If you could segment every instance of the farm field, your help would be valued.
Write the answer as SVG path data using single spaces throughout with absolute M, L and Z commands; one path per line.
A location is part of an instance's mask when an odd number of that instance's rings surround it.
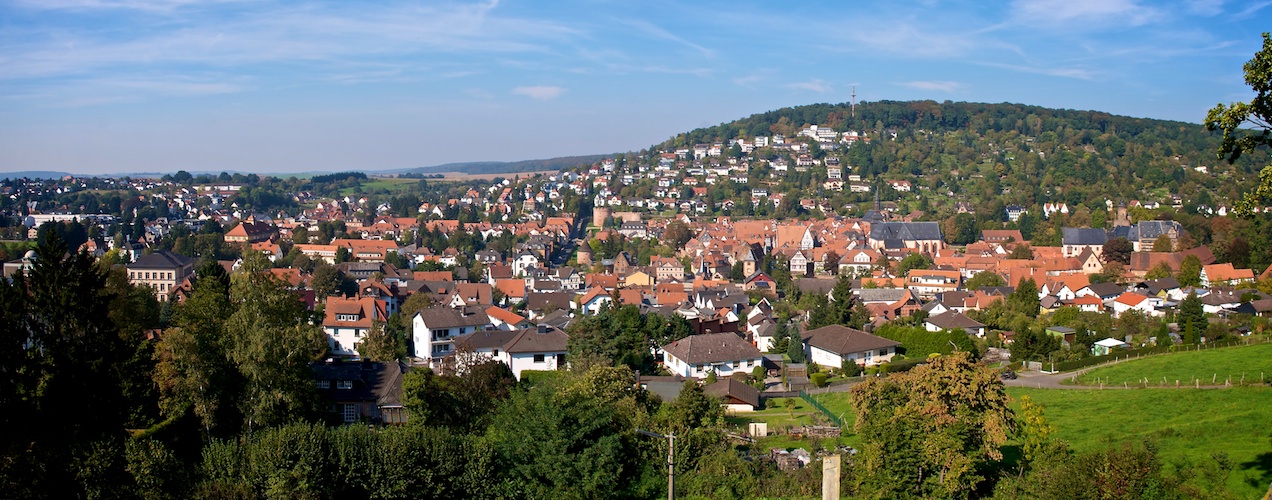
M 1046 418 L 1056 429 L 1058 437 L 1067 441 L 1076 452 L 1107 446 L 1107 440 L 1156 440 L 1163 464 L 1169 468 L 1182 457 L 1197 462 L 1210 459 L 1211 453 L 1226 452 L 1234 467 L 1228 481 L 1229 489 L 1239 498 L 1258 498 L 1265 492 L 1272 477 L 1272 387 L 1235 387 L 1227 389 L 1056 390 L 1052 389 L 1007 388 L 1015 408 L 1020 397 L 1027 395 L 1034 401 L 1043 405 Z
M 1191 386 L 1195 384 L 1194 379 L 1200 379 L 1200 385 L 1221 384 L 1230 379 L 1235 386 L 1244 377 L 1247 384 L 1268 380 L 1272 375 L 1272 342 L 1252 345 L 1157 355 L 1115 364 L 1093 370 L 1078 377 L 1078 384 L 1093 385 L 1102 382 L 1107 385 L 1140 384 L 1147 378 L 1149 386 L 1161 386 L 1166 379 L 1165 384 L 1172 387 L 1177 379 L 1180 385 Z
M 420 179 L 400 178 L 373 178 L 362 182 L 361 187 L 362 191 L 366 193 L 375 192 L 381 190 L 391 190 L 403 186 L 412 185 L 418 183 Z M 353 194 L 355 188 L 345 188 L 340 190 L 340 194 L 345 195 Z

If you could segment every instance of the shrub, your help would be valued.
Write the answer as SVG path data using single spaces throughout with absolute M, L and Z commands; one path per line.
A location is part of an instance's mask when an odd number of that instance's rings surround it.
M 825 373 L 815 373 L 810 376 L 810 380 L 813 385 L 820 388 L 826 386 L 827 376 Z

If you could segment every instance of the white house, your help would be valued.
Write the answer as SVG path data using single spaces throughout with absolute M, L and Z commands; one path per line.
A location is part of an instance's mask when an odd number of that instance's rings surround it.
M 358 356 L 356 347 L 363 340 L 374 321 L 385 321 L 387 317 L 385 302 L 372 297 L 356 298 L 348 298 L 330 295 L 326 300 L 323 327 L 332 354 L 343 356 Z
M 456 351 L 452 356 L 452 364 L 459 373 L 463 373 L 468 367 L 490 360 L 500 361 L 509 366 L 515 377 L 520 380 L 525 370 L 546 371 L 562 369 L 566 368 L 566 359 L 568 336 L 563 330 L 547 325 L 541 324 L 531 327 L 513 331 L 494 330 L 473 332 L 456 339 Z
M 1154 315 L 1155 311 L 1152 304 L 1146 296 L 1131 292 L 1125 292 L 1112 301 L 1112 313 L 1115 318 L 1119 317 L 1124 313 L 1128 311 L 1138 311 L 1147 316 Z
M 412 319 L 412 333 L 414 348 L 413 357 L 427 360 L 430 367 L 436 367 L 441 358 L 455 349 L 455 337 L 492 327 L 492 323 L 483 306 L 468 306 L 456 308 L 445 306 L 436 306 L 420 310 Z
M 526 276 L 528 273 L 528 269 L 539 266 L 540 261 L 537 255 L 528 250 L 523 250 L 513 259 L 512 268 L 514 276 Z
M 901 343 L 841 325 L 830 325 L 805 332 L 801 335 L 809 361 L 824 367 L 841 367 L 846 360 L 865 366 L 871 366 L 890 361 L 896 353 L 896 349 Z
M 734 373 L 751 373 L 754 367 L 762 365 L 762 354 L 755 346 L 733 333 L 717 333 L 711 334 L 692 335 L 662 347 L 665 365 L 668 370 L 683 377 L 705 379 L 712 371 L 720 377 L 727 377 Z

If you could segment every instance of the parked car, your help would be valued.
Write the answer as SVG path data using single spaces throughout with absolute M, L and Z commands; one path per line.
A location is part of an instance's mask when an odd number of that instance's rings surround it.
M 1017 378 L 1017 374 L 1013 370 L 1007 369 L 1000 373 L 1000 378 L 1003 380 L 1013 380 Z

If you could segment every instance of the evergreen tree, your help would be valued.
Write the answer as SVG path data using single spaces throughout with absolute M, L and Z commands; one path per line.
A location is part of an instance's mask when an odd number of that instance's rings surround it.
M 1177 317 L 1177 321 L 1183 334 L 1185 342 L 1195 344 L 1200 342 L 1200 338 L 1205 332 L 1209 325 L 1204 312 L 1204 308 L 1202 303 L 1195 293 L 1191 293 L 1179 304 L 1179 313 Z

